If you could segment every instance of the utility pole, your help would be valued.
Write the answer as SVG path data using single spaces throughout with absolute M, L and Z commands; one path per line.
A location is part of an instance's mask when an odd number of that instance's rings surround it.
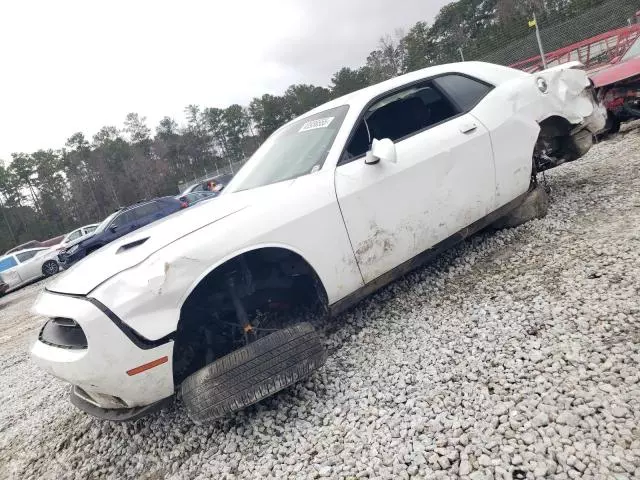
M 535 26 L 536 34 L 536 36 L 541 57 L 544 69 L 547 69 L 547 64 L 545 54 L 542 43 L 539 29 L 536 16 L 534 11 L 533 16 L 533 22 L 530 22 L 530 26 Z

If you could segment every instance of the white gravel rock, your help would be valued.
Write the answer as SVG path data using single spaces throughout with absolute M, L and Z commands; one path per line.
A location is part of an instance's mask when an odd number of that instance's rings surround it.
M 455 478 L 462 475 L 473 480 L 513 478 L 517 470 L 529 478 L 640 478 L 640 388 L 640 212 L 640 131 L 631 130 L 593 148 L 586 158 L 551 171 L 547 176 L 552 191 L 549 216 L 514 229 L 481 233 L 423 268 L 394 283 L 326 325 L 327 365 L 306 380 L 263 402 L 209 425 L 193 426 L 180 404 L 134 423 L 122 424 L 101 422 L 78 412 L 67 403 L 68 387 L 37 369 L 27 358 L 27 349 L 42 322 L 27 312 L 41 283 L 0 298 L 0 403 L 0 456 L 3 460 L 0 477 L 20 479 L 151 478 L 188 479 L 323 478 Z
M 475 471 L 469 475 L 470 480 L 486 480 L 487 478 L 483 472 L 481 471 Z

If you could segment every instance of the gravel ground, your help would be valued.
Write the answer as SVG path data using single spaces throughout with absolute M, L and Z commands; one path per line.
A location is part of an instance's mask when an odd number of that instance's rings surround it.
M 193 426 L 179 405 L 129 425 L 97 421 L 78 412 L 66 402 L 67 386 L 37 370 L 25 352 L 41 321 L 26 312 L 41 284 L 29 287 L 0 300 L 0 404 L 0 476 L 11 478 L 212 478 L 313 477 L 438 478 L 502 479 L 523 478 L 640 478 L 640 130 L 632 130 L 594 148 L 586 158 L 549 174 L 553 202 L 548 217 L 512 230 L 480 235 L 420 270 L 395 283 L 335 320 L 326 339 L 331 353 L 327 365 L 308 380 L 234 416 L 206 426 Z

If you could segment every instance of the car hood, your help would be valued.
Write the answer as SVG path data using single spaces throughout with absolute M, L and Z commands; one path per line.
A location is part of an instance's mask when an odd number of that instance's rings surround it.
M 591 75 L 591 78 L 597 88 L 606 86 L 640 75 L 640 57 L 625 61 L 625 62 L 602 69 Z
M 53 292 L 78 295 L 86 295 L 103 282 L 124 270 L 138 265 L 151 255 L 169 244 L 193 232 L 242 210 L 257 202 L 262 202 L 276 190 L 287 188 L 289 181 L 274 185 L 220 196 L 210 202 L 202 202 L 192 207 L 187 208 L 109 243 L 80 261 L 57 278 L 47 289 Z

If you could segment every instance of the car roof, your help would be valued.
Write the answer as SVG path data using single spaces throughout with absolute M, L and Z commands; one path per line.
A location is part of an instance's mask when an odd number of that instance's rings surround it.
M 131 209 L 136 208 L 140 206 L 152 203 L 157 202 L 176 201 L 176 197 L 172 196 L 164 196 L 162 197 L 153 198 L 148 200 L 142 200 L 136 203 L 121 208 L 113 213 L 118 213 L 131 210 Z
M 123 207 L 116 211 L 116 213 L 118 213 L 123 212 L 152 202 L 156 199 L 153 199 L 149 200 L 142 200 L 133 204 Z
M 9 255 L 16 252 L 24 250 L 26 246 L 35 244 L 36 245 L 40 245 L 40 242 L 35 240 L 31 240 L 27 242 L 26 242 L 6 251 L 4 255 Z M 27 247 L 30 248 L 35 248 L 33 247 Z
M 29 248 L 20 250 L 15 252 L 13 252 L 10 254 L 8 255 L 16 255 L 22 253 L 34 251 L 46 250 L 50 248 L 51 247 L 32 247 L 34 248 Z
M 374 98 L 385 93 L 408 84 L 435 76 L 448 73 L 458 73 L 472 76 L 496 85 L 514 77 L 529 76 L 528 73 L 502 66 L 484 62 L 474 62 L 470 61 L 446 64 L 429 67 L 398 76 L 390 79 L 364 88 L 335 99 L 317 107 L 294 120 L 298 120 L 323 111 L 345 105 L 362 108 Z

